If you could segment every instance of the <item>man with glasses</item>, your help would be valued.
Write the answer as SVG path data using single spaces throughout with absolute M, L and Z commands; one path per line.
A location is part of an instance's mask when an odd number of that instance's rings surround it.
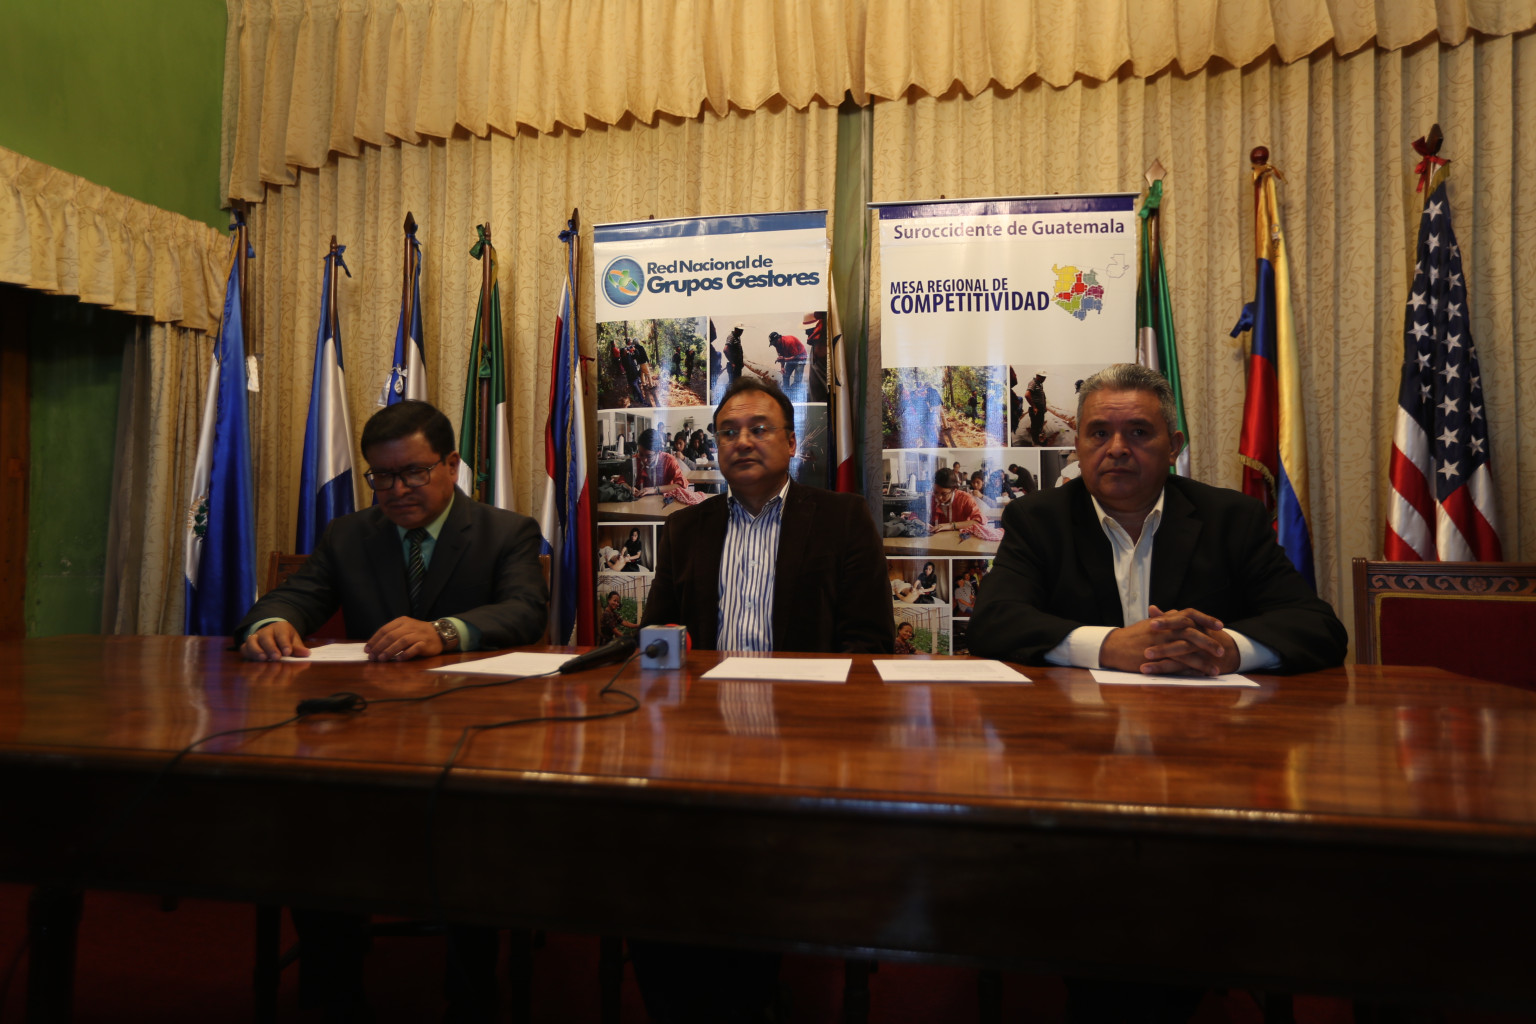
M 365 476 L 377 499 L 376 506 L 332 521 L 305 565 L 255 604 L 235 632 L 244 656 L 254 660 L 276 660 L 285 655 L 308 656 L 303 639 L 341 608 L 349 636 L 366 640 L 369 659 L 398 661 L 456 651 L 513 646 L 537 641 L 547 619 L 547 590 L 537 558 L 541 534 L 533 519 L 472 500 L 454 486 L 460 460 L 449 420 L 429 403 L 408 401 L 386 407 L 371 417 L 364 429 L 360 447 L 370 470 Z
M 792 404 L 779 388 L 744 376 L 727 389 L 713 416 L 719 464 L 730 490 L 670 516 L 661 531 L 655 574 L 641 620 L 643 625 L 685 624 L 696 649 L 840 653 L 894 651 L 894 617 L 881 541 L 863 497 L 802 486 L 790 480 L 789 463 L 796 450 Z M 778 955 L 632 940 L 631 958 L 650 1018 L 660 1024 L 698 1021 L 783 1019 L 778 990 Z
M 350 637 L 366 637 L 369 659 L 399 661 L 448 652 L 529 644 L 540 638 L 547 618 L 547 590 L 538 561 L 541 534 L 533 519 L 475 501 L 455 487 L 459 461 L 449 420 L 425 401 L 406 401 L 381 409 L 366 423 L 360 444 L 377 505 L 332 521 L 305 565 L 255 604 L 235 632 L 244 657 L 274 661 L 286 655 L 308 656 L 303 639 L 341 608 Z M 364 956 L 370 943 L 366 916 L 293 906 L 291 914 L 302 943 L 300 1002 L 323 1009 L 327 1020 L 369 1019 L 362 981 Z M 492 1020 L 495 1011 L 498 932 L 483 926 L 449 925 L 448 1020 Z

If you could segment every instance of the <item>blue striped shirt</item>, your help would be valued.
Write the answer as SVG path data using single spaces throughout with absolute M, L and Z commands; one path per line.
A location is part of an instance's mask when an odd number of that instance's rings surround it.
M 733 495 L 728 497 L 729 514 L 719 574 L 717 637 L 716 648 L 723 651 L 771 651 L 773 647 L 772 615 L 777 555 L 780 537 L 782 512 L 788 486 L 788 481 L 755 518 Z

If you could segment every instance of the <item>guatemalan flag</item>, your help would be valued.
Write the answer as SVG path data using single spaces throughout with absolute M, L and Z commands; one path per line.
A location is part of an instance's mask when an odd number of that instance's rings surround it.
M 345 393 L 341 337 L 334 281 L 338 267 L 350 274 L 341 258 L 346 246 L 333 245 L 332 252 L 325 257 L 319 323 L 301 472 L 295 552 L 308 555 L 332 519 L 355 511 L 351 448 L 352 436 Z
M 591 548 L 592 512 L 587 469 L 584 408 L 574 305 L 575 245 L 575 222 L 559 236 L 568 246 L 567 276 L 562 288 L 557 315 L 546 438 L 547 479 L 542 514 L 543 552 L 551 558 L 551 637 L 556 644 L 594 644 L 595 593 Z
M 427 401 L 420 295 L 421 246 L 416 237 L 416 224 L 412 215 L 407 212 L 405 224 L 405 257 L 400 318 L 398 323 L 392 367 L 380 405 L 387 406 L 406 400 Z
M 209 377 L 199 437 L 185 543 L 185 633 L 189 635 L 229 635 L 257 597 L 254 496 L 247 407 L 247 388 L 240 289 L 240 258 L 249 258 L 243 221 L 237 220 L 224 306 Z
M 1297 570 L 1315 589 L 1315 576 L 1309 524 L 1308 477 L 1297 340 L 1292 310 L 1287 251 L 1274 184 L 1276 169 L 1256 159 L 1253 173 L 1255 189 L 1255 238 L 1257 254 L 1257 282 L 1255 302 L 1247 305 L 1231 336 L 1253 330 L 1239 458 L 1243 466 L 1243 492 L 1262 500 L 1275 517 L 1278 541 Z

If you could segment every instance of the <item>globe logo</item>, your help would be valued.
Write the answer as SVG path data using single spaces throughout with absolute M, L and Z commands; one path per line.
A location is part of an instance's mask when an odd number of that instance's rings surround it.
M 603 286 L 605 295 L 610 302 L 618 306 L 627 306 L 640 297 L 643 289 L 644 275 L 638 262 L 628 257 L 617 257 L 609 263 L 603 272 Z

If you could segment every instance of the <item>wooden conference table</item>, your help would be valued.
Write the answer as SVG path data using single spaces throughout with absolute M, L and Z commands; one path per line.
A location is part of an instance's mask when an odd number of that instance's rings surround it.
M 421 671 L 456 657 L 399 665 L 251 664 L 214 639 L 90 636 L 0 644 L 0 876 L 10 880 L 384 911 L 558 929 L 1049 969 L 1171 981 L 1536 1005 L 1531 933 L 1536 921 L 1536 694 L 1427 669 L 1354 667 L 1289 679 L 1264 678 L 1260 690 L 1099 687 L 1085 671 L 1027 669 L 1034 685 L 884 684 L 862 656 L 845 684 L 720 682 L 700 678 L 718 655 L 695 652 L 683 671 L 622 670 L 618 686 L 641 700 L 639 712 L 600 722 L 520 725 L 480 734 L 463 753 L 434 805 L 433 784 L 465 725 L 618 708 L 597 695 L 615 668 L 448 695 L 426 704 L 376 705 L 355 716 L 321 715 L 258 735 L 212 742 L 162 779 L 95 856 L 82 855 L 176 750 L 200 735 L 287 718 L 298 699 L 347 690 L 372 698 L 420 695 L 470 679 Z

